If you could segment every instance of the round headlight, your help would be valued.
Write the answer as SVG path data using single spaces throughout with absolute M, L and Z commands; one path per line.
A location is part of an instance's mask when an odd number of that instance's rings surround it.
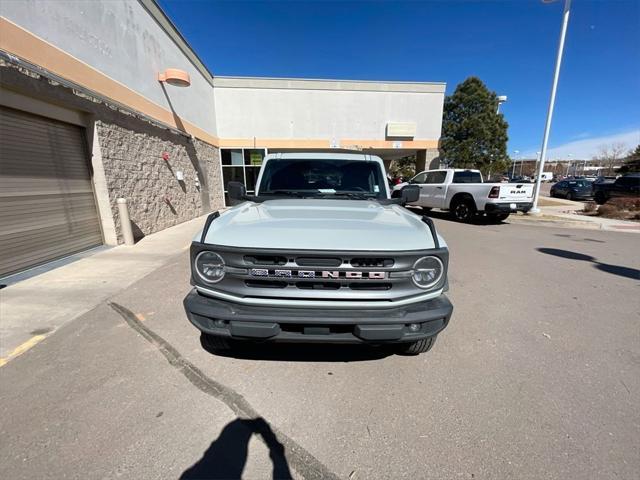
M 419 287 L 425 289 L 431 288 L 439 282 L 444 272 L 444 267 L 442 262 L 438 257 L 432 256 L 426 256 L 428 257 L 423 257 L 416 261 L 413 267 L 413 271 L 412 278 L 414 283 Z
M 225 263 L 221 256 L 214 252 L 208 251 L 202 251 L 196 256 L 195 263 L 195 269 L 198 274 L 205 282 L 212 283 L 217 283 L 224 277 L 225 271 Z

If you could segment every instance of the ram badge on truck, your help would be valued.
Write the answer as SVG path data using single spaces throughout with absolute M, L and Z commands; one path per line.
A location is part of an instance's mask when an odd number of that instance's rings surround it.
M 417 200 L 417 188 L 404 189 L 402 198 L 391 200 L 382 159 L 367 154 L 315 153 L 266 155 L 259 174 L 255 196 L 247 196 L 244 185 L 232 182 L 228 186 L 229 196 L 236 205 L 229 209 L 209 216 L 203 230 L 194 240 L 191 247 L 192 290 L 183 301 L 188 318 L 201 332 L 202 345 L 209 350 L 229 349 L 236 341 L 259 341 L 394 344 L 402 353 L 416 354 L 428 351 L 438 335 L 448 324 L 453 308 L 446 296 L 449 250 L 430 218 L 417 216 L 403 207 L 404 202 Z

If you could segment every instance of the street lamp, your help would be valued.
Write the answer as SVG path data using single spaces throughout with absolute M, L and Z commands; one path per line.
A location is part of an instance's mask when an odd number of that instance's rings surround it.
M 566 173 L 567 178 L 569 175 L 569 171 L 571 164 L 571 158 L 573 155 L 574 154 L 569 154 L 567 155 L 568 159 L 567 174 Z
M 515 168 L 517 157 L 519 153 L 519 150 L 514 150 L 514 160 L 512 163 L 512 180 L 515 175 Z
M 502 95 L 497 97 L 498 102 L 497 111 L 497 115 L 500 111 L 500 106 L 501 104 L 506 102 L 507 101 L 507 97 L 506 95 Z
M 540 162 L 534 193 L 533 207 L 529 212 L 537 215 L 540 211 L 538 204 L 542 173 L 545 164 L 548 140 L 551 124 L 560 69 L 561 66 L 565 40 L 570 13 L 571 0 L 564 0 L 564 7 L 563 18 L 560 36 L 554 74 L 545 127 L 542 144 Z M 541 0 L 545 3 L 550 3 L 556 0 Z

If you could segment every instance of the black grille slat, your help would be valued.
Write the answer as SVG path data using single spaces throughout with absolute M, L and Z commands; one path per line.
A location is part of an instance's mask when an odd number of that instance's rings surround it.
M 385 283 L 370 282 L 366 283 L 350 283 L 349 288 L 353 290 L 389 290 L 393 287 L 391 283 Z
M 366 257 L 361 258 L 355 258 L 351 259 L 350 264 L 354 267 L 392 267 L 394 264 L 394 260 L 391 258 L 384 258 Z
M 302 289 L 312 289 L 333 290 L 337 290 L 341 288 L 341 284 L 338 282 L 324 282 L 309 281 L 305 282 L 298 282 L 295 284 L 297 288 Z
M 244 261 L 250 264 L 255 265 L 286 265 L 287 261 L 286 257 L 273 255 L 244 255 Z
M 286 288 L 288 283 L 284 281 L 270 280 L 245 280 L 245 286 L 253 288 Z
M 343 262 L 341 258 L 321 257 L 297 257 L 295 261 L 297 265 L 302 266 L 332 267 L 336 267 L 340 266 Z

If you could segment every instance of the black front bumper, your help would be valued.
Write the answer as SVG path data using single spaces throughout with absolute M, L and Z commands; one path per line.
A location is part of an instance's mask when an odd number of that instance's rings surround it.
M 511 207 L 512 203 L 487 203 L 485 206 L 485 213 L 489 215 L 494 214 L 500 214 L 518 212 L 528 212 L 533 206 L 532 202 L 515 202 L 515 208 Z
M 444 294 L 434 299 L 401 307 L 380 309 L 316 309 L 248 306 L 216 299 L 202 295 L 194 289 L 185 298 L 183 302 L 188 318 L 195 327 L 208 334 L 237 339 L 288 342 L 349 343 L 385 343 L 412 342 L 436 335 L 447 326 L 453 310 L 453 306 Z M 419 325 L 418 329 L 410 329 L 411 324 Z

